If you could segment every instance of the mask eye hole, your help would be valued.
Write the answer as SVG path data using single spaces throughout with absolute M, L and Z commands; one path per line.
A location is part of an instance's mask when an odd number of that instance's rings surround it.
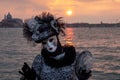
M 53 42 L 53 38 L 52 38 L 48 40 L 50 41 L 48 42 Z

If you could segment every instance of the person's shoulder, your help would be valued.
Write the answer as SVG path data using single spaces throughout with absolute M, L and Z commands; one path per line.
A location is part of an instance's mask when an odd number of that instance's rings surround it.
M 39 55 L 35 56 L 34 60 L 41 60 L 42 58 L 41 54 L 37 54 Z
M 39 55 L 36 55 L 36 57 L 41 57 L 41 54 L 37 54 Z
M 93 57 L 92 53 L 90 51 L 86 50 L 87 51 L 83 51 L 80 53 L 78 53 L 77 60 L 76 64 L 78 68 L 81 68 L 89 71 L 92 67 L 94 58 Z
M 88 50 L 87 50 L 80 52 L 79 56 L 80 55 L 81 56 L 85 55 L 83 56 L 91 56 L 92 57 L 93 56 L 91 52 Z
M 40 64 L 42 61 L 42 56 L 41 55 L 37 55 L 34 59 L 32 66 L 33 64 L 33 66 L 40 65 L 42 64 Z
M 81 80 L 88 80 L 88 78 L 92 75 L 91 72 L 93 64 L 93 60 L 94 60 L 93 56 L 91 52 L 87 50 L 80 52 L 78 52 L 78 55 L 76 61 L 75 68 L 77 77 Z
M 93 61 L 93 55 L 90 51 L 86 50 L 85 51 L 79 52 L 78 51 L 76 52 L 77 56 L 77 59 L 78 61 L 82 59 L 83 60 L 91 60 L 92 59 Z

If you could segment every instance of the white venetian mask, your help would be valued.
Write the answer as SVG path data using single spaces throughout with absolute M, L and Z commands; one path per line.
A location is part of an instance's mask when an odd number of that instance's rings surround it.
M 51 36 L 53 37 L 49 37 L 46 41 L 45 39 L 42 43 L 43 44 L 43 48 L 47 49 L 49 53 L 50 52 L 55 52 L 57 48 L 57 40 L 56 36 Z

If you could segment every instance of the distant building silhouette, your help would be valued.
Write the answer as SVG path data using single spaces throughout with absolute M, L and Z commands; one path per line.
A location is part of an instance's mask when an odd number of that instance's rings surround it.
M 68 27 L 91 27 L 89 28 L 94 27 L 120 27 L 120 23 L 104 23 L 102 22 L 98 24 L 94 24 L 84 23 L 69 23 L 65 25 Z
M 10 12 L 8 12 L 6 16 L 6 14 L 4 15 L 4 19 L 2 19 L 2 21 L 0 23 L 0 27 L 21 27 L 23 23 L 22 19 L 17 18 L 13 18 Z
M 12 18 L 12 16 L 9 11 L 7 15 L 4 15 L 4 20 L 11 20 Z

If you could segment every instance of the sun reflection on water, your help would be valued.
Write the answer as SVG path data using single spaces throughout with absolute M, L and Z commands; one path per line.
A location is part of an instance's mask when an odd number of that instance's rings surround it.
M 65 33 L 66 31 L 66 35 L 64 39 L 64 44 L 67 45 L 74 45 L 73 41 L 74 37 L 74 28 L 66 28 Z

